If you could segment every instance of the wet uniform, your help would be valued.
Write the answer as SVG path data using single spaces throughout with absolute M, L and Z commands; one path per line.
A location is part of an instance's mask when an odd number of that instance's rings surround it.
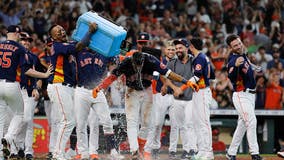
M 121 75 L 126 75 L 126 85 L 125 108 L 127 123 L 127 133 L 130 145 L 130 151 L 134 152 L 138 150 L 138 137 L 146 141 L 148 130 L 149 124 L 153 122 L 151 122 L 151 116 L 153 101 L 153 95 L 151 87 L 152 76 L 154 71 L 156 71 L 163 75 L 166 75 L 170 73 L 170 70 L 166 68 L 166 66 L 153 56 L 145 53 L 144 52 L 145 58 L 144 63 L 140 71 L 135 67 L 133 65 L 132 61 L 132 57 L 128 57 L 123 61 L 112 71 L 112 76 L 118 77 Z M 139 120 L 141 124 L 140 130 L 138 130 Z
M 98 144 L 98 126 L 99 122 L 103 125 L 104 133 L 109 139 L 109 144 L 116 143 L 109 137 L 114 135 L 113 126 L 107 101 L 103 91 L 99 92 L 97 97 L 95 98 L 92 97 L 92 89 L 99 85 L 102 78 L 106 75 L 107 71 L 107 63 L 116 61 L 115 57 L 110 58 L 94 52 L 92 51 L 84 50 L 79 52 L 76 58 L 78 66 L 78 84 L 74 94 L 75 107 L 76 127 L 78 151 L 82 158 L 89 158 L 89 155 L 97 154 Z M 88 120 L 89 116 L 90 133 L 93 137 L 90 138 L 88 146 L 87 128 Z

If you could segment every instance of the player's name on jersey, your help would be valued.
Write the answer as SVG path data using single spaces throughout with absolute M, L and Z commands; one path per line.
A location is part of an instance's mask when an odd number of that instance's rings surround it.
M 258 116 L 283 116 L 284 114 L 284 110 L 255 110 L 255 114 Z M 238 115 L 236 110 L 228 109 L 213 109 L 215 110 L 210 110 L 211 115 Z M 110 107 L 110 112 L 116 114 L 124 114 L 125 112 L 123 108 L 114 108 Z
M 0 44 L 0 49 L 9 50 L 15 52 L 15 50 L 19 49 L 18 48 L 18 47 L 12 44 Z

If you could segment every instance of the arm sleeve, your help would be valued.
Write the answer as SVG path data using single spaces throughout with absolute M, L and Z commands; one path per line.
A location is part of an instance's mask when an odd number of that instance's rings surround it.
M 111 75 L 105 78 L 99 86 L 100 89 L 102 89 L 106 90 L 109 86 L 111 84 L 113 84 L 111 83 L 117 79 L 117 76 L 116 76 L 112 74 Z
M 148 59 L 153 65 L 154 63 L 154 70 L 158 72 L 163 75 L 166 75 L 166 77 L 168 76 L 170 72 L 166 65 L 164 64 L 155 57 L 150 55 L 149 54 Z
M 233 81 L 237 78 L 238 70 L 240 68 L 236 67 L 235 66 L 235 59 L 231 59 L 228 63 L 228 68 L 227 66 L 228 74 L 228 78 L 232 81 Z

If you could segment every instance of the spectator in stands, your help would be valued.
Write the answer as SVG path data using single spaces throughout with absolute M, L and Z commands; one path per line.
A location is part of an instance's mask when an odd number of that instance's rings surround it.
M 256 78 L 256 96 L 255 109 L 264 109 L 266 96 L 266 81 L 267 81 L 265 76 L 263 75 L 265 74 L 258 76 Z
M 222 45 L 215 47 L 217 48 L 216 51 L 212 52 L 210 56 L 211 58 L 212 63 L 216 71 L 217 70 L 222 70 L 223 67 L 225 67 L 225 63 L 227 59 L 228 56 L 227 51 L 228 50 L 226 46 Z
M 282 109 L 283 106 L 282 105 L 284 101 L 284 90 L 282 86 L 280 86 L 280 72 L 276 69 L 272 68 L 270 71 L 268 82 L 266 89 L 266 96 L 265 105 L 265 109 Z
M 279 63 L 283 64 L 281 65 L 284 66 L 284 60 L 280 58 L 280 54 L 279 50 L 278 50 L 274 51 L 274 52 L 272 56 L 273 56 L 273 59 L 272 60 L 268 62 L 267 67 L 268 71 L 269 70 L 272 68 L 278 68 Z
M 264 71 L 266 71 L 267 65 L 268 62 L 272 60 L 273 60 L 273 58 L 271 54 L 267 53 L 265 48 L 264 46 L 260 46 L 258 49 L 258 53 L 257 51 L 256 54 L 254 54 L 255 57 L 258 65 L 260 65 Z
M 43 10 L 39 9 L 37 9 L 35 13 L 36 16 L 34 17 L 33 22 L 34 31 L 43 42 L 43 39 L 44 41 L 43 36 L 46 32 L 46 28 L 45 27 L 47 23 L 47 21 L 44 16 Z
M 214 152 L 221 152 L 225 153 L 226 149 L 226 146 L 224 142 L 219 139 L 220 132 L 219 128 L 216 127 L 212 127 L 212 147 Z
M 17 2 L 15 1 L 13 2 L 12 2 L 3 6 L 1 6 L 0 13 L 0 18 L 2 19 L 4 26 L 9 27 L 7 26 L 13 25 L 17 25 L 21 22 L 20 18 L 24 15 L 25 9 L 25 7 L 21 7 L 21 9 L 19 12 L 17 9 L 18 5 L 17 7 Z M 4 6 L 7 6 L 5 9 Z
M 216 94 L 216 100 L 218 104 L 218 107 L 222 109 L 229 108 L 233 108 L 232 97 L 231 99 L 232 95 L 233 87 L 229 79 L 225 68 L 219 73 L 218 77 L 216 76 L 217 81 L 215 90 Z

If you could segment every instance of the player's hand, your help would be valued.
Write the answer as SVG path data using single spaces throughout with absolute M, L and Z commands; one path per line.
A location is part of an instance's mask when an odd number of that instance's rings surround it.
M 164 84 L 161 88 L 161 95 L 163 96 L 167 94 L 167 88 L 169 88 L 165 85 Z
M 191 88 L 196 92 L 200 91 L 199 90 L 199 86 L 197 84 L 190 81 L 189 82 L 188 80 L 186 85 Z
M 39 98 L 39 93 L 37 89 L 33 89 L 32 93 L 32 97 L 34 97 L 34 99 L 36 102 Z
M 236 59 L 235 66 L 238 67 L 242 64 L 244 63 L 244 58 L 243 57 L 239 57 Z
M 51 63 L 48 67 L 46 72 L 45 73 L 46 77 L 44 78 L 47 78 L 54 73 L 53 71 L 54 69 L 52 64 Z
M 97 86 L 95 89 L 94 87 L 92 94 L 93 94 L 93 98 L 96 98 L 98 93 L 100 90 L 99 86 L 98 88 Z
M 98 26 L 95 22 L 91 23 L 89 25 L 89 32 L 92 33 L 93 33 L 97 30 Z
M 173 92 L 174 97 L 179 97 L 182 93 L 183 95 L 183 91 L 180 87 L 176 87 L 173 89 L 174 93 Z

